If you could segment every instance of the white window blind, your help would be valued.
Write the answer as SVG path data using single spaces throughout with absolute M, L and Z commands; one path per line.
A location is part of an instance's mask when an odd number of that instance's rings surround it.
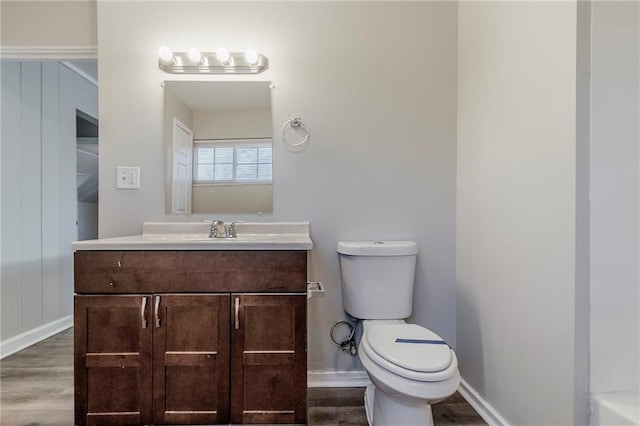
M 193 181 L 197 184 L 228 183 L 272 183 L 272 147 L 270 139 L 245 139 L 243 140 L 194 140 L 194 154 Z

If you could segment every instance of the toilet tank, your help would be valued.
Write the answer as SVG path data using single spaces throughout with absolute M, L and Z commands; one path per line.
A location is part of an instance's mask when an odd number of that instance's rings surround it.
M 418 252 L 417 244 L 412 241 L 379 241 L 377 242 L 338 242 L 338 250 L 340 261 L 343 295 L 343 305 L 346 312 L 353 317 L 361 319 L 403 319 L 411 316 L 416 257 Z

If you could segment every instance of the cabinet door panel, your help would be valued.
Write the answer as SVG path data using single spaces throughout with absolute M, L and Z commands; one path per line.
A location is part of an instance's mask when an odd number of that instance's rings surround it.
M 171 295 L 163 294 L 154 296 L 154 308 L 159 299 L 158 316 L 154 318 L 154 381 L 153 385 L 154 403 L 154 424 L 205 424 L 228 423 L 229 415 L 229 296 L 204 294 L 190 295 Z
M 264 295 L 232 294 L 234 309 L 237 303 L 232 334 L 232 406 L 231 411 L 232 423 L 306 423 L 306 295 Z
M 150 310 L 146 303 L 150 300 L 150 296 L 129 295 L 125 296 L 76 296 L 74 314 L 75 363 L 74 367 L 76 402 L 76 425 L 130 425 L 149 424 L 151 420 L 151 400 L 149 392 L 151 384 L 151 349 L 152 333 L 148 321 Z

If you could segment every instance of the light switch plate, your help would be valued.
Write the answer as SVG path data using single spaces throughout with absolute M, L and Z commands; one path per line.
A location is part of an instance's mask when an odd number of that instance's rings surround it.
M 117 167 L 117 189 L 140 189 L 140 167 Z

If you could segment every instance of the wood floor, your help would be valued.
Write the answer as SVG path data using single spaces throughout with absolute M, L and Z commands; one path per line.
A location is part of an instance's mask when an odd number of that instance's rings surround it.
M 69 329 L 0 361 L 0 426 L 68 426 L 73 424 L 73 330 Z M 363 405 L 363 388 L 310 388 L 308 397 L 309 403 L 309 424 L 328 426 L 367 425 L 366 417 Z M 440 403 L 433 406 L 434 421 L 436 425 L 482 425 L 486 424 L 461 396 L 457 394 Z
M 310 425 L 353 426 L 368 426 L 363 404 L 364 388 L 310 388 L 308 393 L 309 405 L 308 417 Z M 446 400 L 432 406 L 434 421 L 435 425 L 459 425 L 472 426 L 487 425 L 484 421 L 458 392 Z M 403 425 L 407 426 L 420 426 L 418 425 Z
M 53 426 L 74 425 L 73 408 L 73 339 L 72 328 L 15 354 L 0 360 L 0 425 L 5 426 L 30 426 L 49 425 Z

